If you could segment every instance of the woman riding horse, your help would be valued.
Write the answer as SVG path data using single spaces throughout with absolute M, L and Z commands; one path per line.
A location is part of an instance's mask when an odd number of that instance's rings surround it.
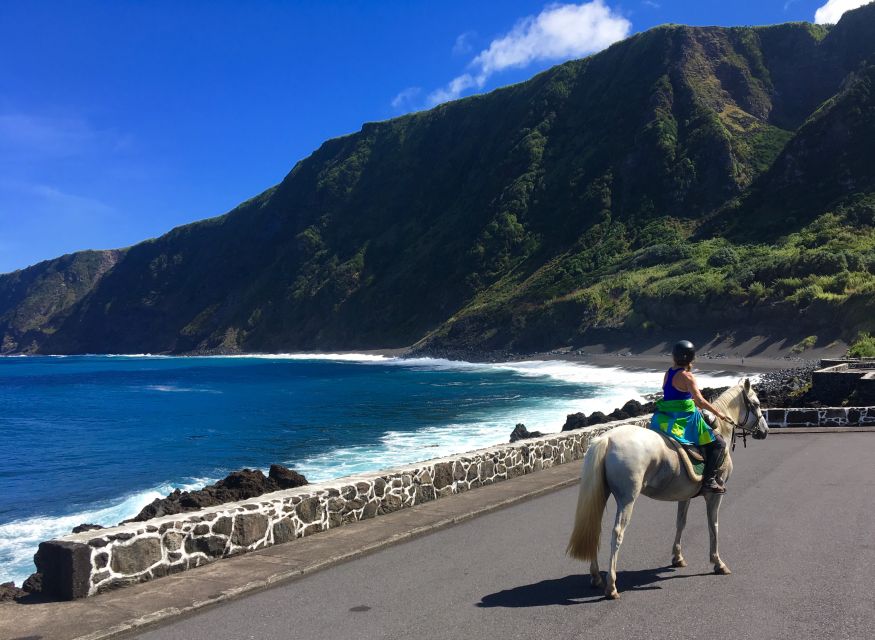
M 702 449 L 705 461 L 703 476 L 703 491 L 724 494 L 726 489 L 717 477 L 726 448 L 726 441 L 706 423 L 699 409 L 706 409 L 720 419 L 725 420 L 726 416 L 703 397 L 691 372 L 691 366 L 695 356 L 695 348 L 691 342 L 684 340 L 675 344 L 672 353 L 675 366 L 668 369 L 664 377 L 663 386 L 663 400 L 658 401 L 649 427 L 684 445 L 695 445 Z

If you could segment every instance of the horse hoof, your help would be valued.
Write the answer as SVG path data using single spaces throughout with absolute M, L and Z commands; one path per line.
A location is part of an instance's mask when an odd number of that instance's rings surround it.
M 615 590 L 613 591 L 605 594 L 606 599 L 614 600 L 618 600 L 620 596 L 618 592 Z
M 723 565 L 721 566 L 715 566 L 714 570 L 715 574 L 720 575 L 730 575 L 732 572 L 727 566 Z
M 682 558 L 678 558 L 680 559 L 673 559 L 672 562 L 672 567 L 679 568 L 685 567 L 687 566 L 687 562 Z

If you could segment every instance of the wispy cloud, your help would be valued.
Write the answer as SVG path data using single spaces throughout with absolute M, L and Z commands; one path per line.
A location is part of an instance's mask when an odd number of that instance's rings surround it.
M 0 153 L 14 154 L 21 158 L 34 156 L 43 157 L 69 157 L 97 150 L 104 151 L 118 151 L 130 147 L 132 140 L 130 136 L 122 135 L 113 130 L 104 130 L 96 128 L 84 119 L 65 116 L 59 117 L 43 116 L 17 112 L 0 113 Z
M 841 17 L 845 12 L 859 7 L 869 3 L 872 0 L 829 0 L 815 11 L 815 22 L 818 24 L 834 24 L 838 22 Z
M 443 87 L 431 92 L 427 98 L 428 105 L 434 105 L 457 98 L 470 89 L 482 89 L 493 74 L 509 68 L 522 68 L 536 61 L 569 59 L 594 53 L 627 36 L 631 29 L 631 23 L 609 7 L 601 0 L 593 0 L 580 4 L 550 4 L 538 16 L 529 16 L 518 21 L 510 32 L 494 40 L 468 64 L 469 71 L 456 77 Z
M 642 0 L 642 4 L 646 6 L 654 9 L 658 9 L 662 7 L 659 3 L 652 0 Z M 795 0 L 791 0 L 789 1 L 793 1 Z
M 397 94 L 391 101 L 391 106 L 395 109 L 407 109 L 413 105 L 422 92 L 422 88 L 417 86 L 415 86 L 406 88 Z
M 456 40 L 452 49 L 453 55 L 459 56 L 469 54 L 473 49 L 473 40 L 476 36 L 475 31 L 469 31 L 459 35 Z
M 82 217 L 100 216 L 116 212 L 113 207 L 95 198 L 68 193 L 50 185 L 39 183 L 8 180 L 0 180 L 0 191 L 11 191 L 23 196 L 34 205 L 34 209 L 47 210 L 59 215 Z

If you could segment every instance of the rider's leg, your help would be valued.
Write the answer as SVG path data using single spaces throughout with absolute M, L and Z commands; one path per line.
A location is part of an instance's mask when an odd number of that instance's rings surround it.
M 723 461 L 726 448 L 726 444 L 724 439 L 720 435 L 715 433 L 715 441 L 701 447 L 703 451 L 705 459 L 705 465 L 703 473 L 703 490 L 717 493 L 725 493 L 725 487 L 718 481 L 717 476 L 720 466 Z

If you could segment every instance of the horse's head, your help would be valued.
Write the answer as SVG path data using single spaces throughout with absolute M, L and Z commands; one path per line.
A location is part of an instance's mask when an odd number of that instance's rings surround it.
M 740 394 L 744 411 L 742 419 L 737 423 L 739 428 L 743 431 L 751 434 L 754 439 L 764 439 L 768 436 L 769 428 L 766 420 L 763 415 L 759 400 L 752 387 L 749 378 L 745 378 L 741 384 L 742 388 Z

